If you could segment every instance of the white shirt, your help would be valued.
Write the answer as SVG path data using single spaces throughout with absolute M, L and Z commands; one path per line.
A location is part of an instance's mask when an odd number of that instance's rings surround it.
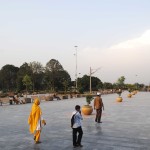
M 71 114 L 74 115 L 75 113 L 74 119 L 74 123 L 73 128 L 77 128 L 81 126 L 82 126 L 81 121 L 82 120 L 83 120 L 82 116 L 79 112 L 75 111 Z
M 42 114 L 41 117 L 38 121 L 38 123 L 36 129 L 37 130 L 41 130 L 42 128 L 42 122 L 41 122 L 43 119 Z

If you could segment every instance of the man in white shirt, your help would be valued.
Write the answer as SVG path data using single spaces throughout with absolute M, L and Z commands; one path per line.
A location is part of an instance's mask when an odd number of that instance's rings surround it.
M 72 115 L 73 115 L 74 119 L 73 126 L 72 125 L 73 132 L 72 130 L 73 138 L 73 144 L 74 148 L 78 147 L 82 147 L 84 145 L 81 145 L 81 141 L 83 133 L 82 129 L 81 120 L 83 120 L 81 113 L 80 107 L 81 106 L 77 105 L 75 106 L 75 110 Z M 78 138 L 77 136 L 78 133 Z

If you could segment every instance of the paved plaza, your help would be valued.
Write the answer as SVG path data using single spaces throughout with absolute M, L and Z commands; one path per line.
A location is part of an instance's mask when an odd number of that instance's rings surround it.
M 95 111 L 93 111 L 93 114 L 89 116 L 83 116 L 83 132 L 84 132 L 82 141 L 83 147 L 81 148 L 73 148 L 72 143 L 72 130 L 70 126 L 70 122 L 71 114 L 76 104 L 82 105 L 86 104 L 85 98 L 75 98 L 66 100 L 54 101 L 45 101 L 41 103 L 41 107 L 43 114 L 44 119 L 47 121 L 47 125 L 43 128 L 41 136 L 42 144 L 34 144 L 33 137 L 29 132 L 27 122 L 29 114 L 32 104 L 18 105 L 5 105 L 0 107 L 0 150 L 70 150 L 74 149 L 89 150 L 150 150 L 150 93 L 146 92 L 140 92 L 131 98 L 127 98 L 127 91 L 122 94 L 123 99 L 123 103 L 114 102 L 118 94 L 102 95 L 105 108 L 102 115 L 102 124 L 98 124 L 94 122 L 95 118 Z M 93 100 L 92 103 L 93 106 Z

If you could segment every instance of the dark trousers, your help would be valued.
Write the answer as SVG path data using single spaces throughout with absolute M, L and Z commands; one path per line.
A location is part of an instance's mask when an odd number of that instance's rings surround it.
M 101 119 L 102 109 L 96 109 L 96 117 L 95 121 L 97 122 L 101 122 Z
M 81 127 L 77 127 L 79 128 L 73 128 L 73 146 L 80 145 L 81 144 L 81 140 L 82 138 L 83 132 Z M 78 137 L 77 135 L 78 133 Z

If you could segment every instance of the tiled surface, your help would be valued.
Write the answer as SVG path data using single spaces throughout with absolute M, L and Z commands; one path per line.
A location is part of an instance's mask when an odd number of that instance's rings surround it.
M 90 150 L 150 150 L 150 93 L 140 92 L 131 99 L 127 98 L 127 92 L 124 92 L 122 96 L 124 100 L 121 104 L 114 101 L 116 100 L 117 94 L 105 95 L 102 96 L 105 107 L 105 111 L 103 111 L 102 119 L 103 123 L 101 124 L 94 123 L 95 113 L 93 110 L 93 114 L 89 116 L 84 116 L 83 125 L 83 136 L 82 143 L 84 147 L 75 149 Z M 31 108 L 31 104 L 19 105 L 7 105 L 0 107 L 0 150 L 60 150 L 70 150 L 74 149 L 72 146 L 72 131 L 70 127 L 70 120 L 71 114 L 76 104 L 83 105 L 86 103 L 85 98 L 81 98 L 75 99 L 71 99 L 58 101 L 42 102 L 41 106 L 43 113 L 43 115 L 47 122 L 47 124 L 42 131 L 41 138 L 42 144 L 34 145 L 33 136 L 29 134 L 27 120 Z

